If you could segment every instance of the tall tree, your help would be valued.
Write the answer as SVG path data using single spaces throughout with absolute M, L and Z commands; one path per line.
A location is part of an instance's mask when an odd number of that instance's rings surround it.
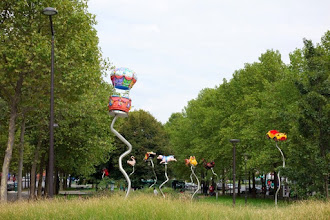
M 0 96 L 7 104 L 9 113 L 8 124 L 8 135 L 7 148 L 2 168 L 2 182 L 0 190 L 1 201 L 7 201 L 7 176 L 13 149 L 16 120 L 20 109 L 25 109 L 21 101 L 25 94 L 30 98 L 36 112 L 47 119 L 48 106 L 39 105 L 40 101 L 49 96 L 50 46 L 49 20 L 41 12 L 45 7 L 50 5 L 60 11 L 53 20 L 56 40 L 55 51 L 55 104 L 75 102 L 90 88 L 94 88 L 102 82 L 103 73 L 101 64 L 102 60 L 95 28 L 95 17 L 87 11 L 87 1 L 51 1 L 47 0 L 37 1 L 30 0 L 22 1 L 14 1 L 6 0 L 0 2 L 0 42 Z
M 294 51 L 291 55 L 291 69 L 293 73 L 295 73 L 297 78 L 295 83 L 299 92 L 300 98 L 298 102 L 299 109 L 298 124 L 298 130 L 305 142 L 301 145 L 310 145 L 304 147 L 307 151 L 306 147 L 310 149 L 315 149 L 313 153 L 306 155 L 310 161 L 314 161 L 312 166 L 315 167 L 313 174 L 314 178 L 313 185 L 316 187 L 312 190 L 321 191 L 324 196 L 328 198 L 329 166 L 330 120 L 330 49 L 330 30 L 322 38 L 321 43 L 314 46 L 310 40 L 304 40 L 304 48 Z M 323 180 L 324 181 L 314 181 L 317 180 Z

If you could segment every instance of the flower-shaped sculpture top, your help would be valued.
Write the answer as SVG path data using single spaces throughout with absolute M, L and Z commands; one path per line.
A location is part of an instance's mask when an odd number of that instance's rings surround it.
M 156 153 L 152 152 L 148 152 L 145 154 L 144 161 L 147 162 L 150 157 L 151 159 L 155 157 L 156 155 Z
M 269 130 L 267 134 L 266 134 L 269 139 L 272 139 L 276 141 L 283 141 L 287 140 L 287 135 L 284 133 L 280 133 L 279 131 L 275 130 L 270 130 L 270 132 Z
M 273 139 L 278 132 L 279 134 L 279 131 L 275 130 L 270 130 L 270 132 L 269 130 L 267 134 L 266 134 L 269 139 Z
M 284 133 L 277 133 L 274 138 L 275 141 L 283 141 L 287 140 L 287 135 Z
M 195 157 L 196 156 L 190 156 L 190 158 L 189 159 L 185 159 L 185 163 L 188 167 L 189 164 L 195 167 L 196 167 L 198 163 Z
M 204 159 L 202 159 L 203 163 L 203 165 L 206 169 L 210 169 L 214 167 L 215 166 L 215 162 L 214 161 L 208 162 Z
M 137 81 L 137 77 L 135 72 L 127 68 L 123 67 L 119 68 L 117 68 L 113 70 L 110 76 L 113 86 L 118 89 L 126 90 L 130 90 L 136 82 Z

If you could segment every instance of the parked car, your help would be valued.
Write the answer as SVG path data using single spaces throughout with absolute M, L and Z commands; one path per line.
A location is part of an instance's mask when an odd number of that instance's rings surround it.
M 231 183 L 227 184 L 228 189 L 233 189 L 233 185 L 234 184 Z M 235 189 L 238 189 L 238 184 L 235 184 Z
M 189 183 L 185 183 L 185 187 L 186 189 L 195 190 L 199 187 L 198 186 L 197 184 L 188 182 Z

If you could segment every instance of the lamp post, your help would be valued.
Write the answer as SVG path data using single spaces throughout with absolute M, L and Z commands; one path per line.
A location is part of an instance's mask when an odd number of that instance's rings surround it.
M 46 7 L 48 8 L 43 9 L 42 13 L 47 16 L 49 16 L 50 21 L 51 33 L 52 37 L 51 44 L 51 74 L 50 95 L 50 126 L 49 124 L 50 130 L 50 141 L 49 154 L 48 175 L 48 196 L 53 199 L 53 183 L 54 159 L 54 32 L 52 20 L 52 16 L 57 14 L 58 13 L 56 9 L 50 7 Z
M 236 172 L 236 143 L 240 142 L 240 140 L 238 139 L 230 139 L 230 141 L 233 145 L 233 206 L 235 206 L 236 193 L 235 188 Z

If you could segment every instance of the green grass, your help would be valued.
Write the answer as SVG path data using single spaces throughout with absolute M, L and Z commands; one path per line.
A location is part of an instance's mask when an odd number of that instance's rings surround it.
M 230 198 L 226 197 L 221 197 L 216 202 L 215 198 L 204 197 L 191 201 L 189 194 L 174 193 L 169 191 L 165 200 L 161 195 L 155 196 L 149 192 L 140 192 L 136 191 L 131 193 L 128 199 L 124 198 L 125 192 L 114 193 L 99 197 L 77 198 L 68 200 L 64 198 L 58 198 L 51 200 L 44 200 L 32 202 L 20 202 L 0 204 L 0 219 L 22 219 L 26 220 L 31 219 L 233 219 L 330 219 L 330 202 L 314 201 L 294 202 L 289 204 L 283 203 L 276 207 L 268 201 L 263 205 L 258 199 L 254 204 L 251 200 L 246 207 L 244 204 L 244 199 L 237 199 L 237 205 L 235 208 L 230 205 Z

